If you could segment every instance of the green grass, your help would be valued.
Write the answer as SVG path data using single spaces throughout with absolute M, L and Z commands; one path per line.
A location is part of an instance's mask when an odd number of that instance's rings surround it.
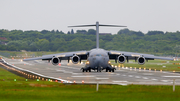
M 42 81 L 31 80 L 25 81 L 25 78 L 19 77 L 1 68 L 0 69 L 0 101 L 41 101 L 39 100 L 46 101 L 60 101 L 58 100 L 67 101 L 80 101 L 78 100 L 85 101 L 116 101 L 120 100 L 127 101 L 157 101 L 161 100 L 164 101 L 179 101 L 180 99 L 180 86 L 176 86 L 176 90 L 174 93 L 172 90 L 172 86 L 160 86 L 140 85 L 130 85 L 126 86 L 116 85 L 101 85 L 99 86 L 99 90 L 100 91 L 96 92 L 96 85 L 66 85 L 54 82 Z M 17 81 L 12 80 L 16 77 Z

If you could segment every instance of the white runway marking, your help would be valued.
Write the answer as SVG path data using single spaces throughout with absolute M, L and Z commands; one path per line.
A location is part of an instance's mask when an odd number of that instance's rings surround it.
M 82 73 L 73 73 L 71 74 L 78 75 L 82 75 Z
M 142 77 L 136 76 L 134 77 L 136 78 L 140 78 Z
M 64 71 L 62 72 L 67 73 L 71 73 L 72 74 L 74 72 Z
M 124 83 L 113 83 L 111 84 L 116 84 L 126 86 L 128 84 Z
M 70 76 L 73 77 L 96 77 L 94 76 Z
M 57 71 L 61 71 L 65 73 L 74 73 L 72 72 L 71 72 L 63 70 L 55 70 Z
M 132 75 L 128 75 L 130 77 L 134 77 Z
M 95 78 L 99 80 L 106 79 L 110 79 L 108 78 Z
M 67 66 L 59 66 L 62 67 L 67 68 L 76 69 L 80 70 L 80 68 L 71 67 Z
M 58 71 L 65 71 L 63 70 L 55 70 Z
M 171 77 L 180 78 L 180 76 L 161 76 L 164 77 Z
M 143 73 L 143 75 L 154 75 L 151 73 Z
M 150 79 L 153 80 L 158 80 L 156 79 Z
M 168 80 L 160 80 L 163 82 L 168 82 Z
M 129 82 L 127 81 L 111 81 L 113 82 L 117 82 L 115 83 L 120 82 L 122 83 L 123 82 Z
M 144 77 L 142 78 L 144 79 L 148 79 L 150 78 Z

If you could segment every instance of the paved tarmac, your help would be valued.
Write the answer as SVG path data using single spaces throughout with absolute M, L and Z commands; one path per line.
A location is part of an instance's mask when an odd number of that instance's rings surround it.
M 98 72 L 94 71 L 90 72 L 84 72 L 80 71 L 80 68 L 84 66 L 83 64 L 79 65 L 81 64 L 76 65 L 69 63 L 68 65 L 67 61 L 62 61 L 61 65 L 55 66 L 50 63 L 49 63 L 46 61 L 42 61 L 40 60 L 24 62 L 19 59 L 4 59 L 6 62 L 20 68 L 32 71 L 36 73 L 50 77 L 52 77 L 62 79 L 72 83 L 74 82 L 79 83 L 83 83 L 81 82 L 88 83 L 95 83 L 99 82 L 101 84 L 114 84 L 125 85 L 132 84 L 151 85 L 172 85 L 173 83 L 173 79 L 175 79 L 175 83 L 176 85 L 180 85 L 180 74 L 178 73 L 166 72 L 162 71 L 155 71 L 140 69 L 142 70 L 137 69 L 127 68 L 121 68 L 117 67 L 117 70 L 114 72 L 104 72 L 106 71 Z

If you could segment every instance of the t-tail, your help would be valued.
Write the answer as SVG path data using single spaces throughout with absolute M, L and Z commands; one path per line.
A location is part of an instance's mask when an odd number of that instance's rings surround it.
M 97 24 L 87 25 L 82 25 L 70 26 L 67 27 L 85 27 L 96 26 L 96 48 L 99 48 L 99 26 L 110 27 L 127 27 L 127 26 L 113 25 L 109 25 L 99 24 L 98 20 L 96 23 Z

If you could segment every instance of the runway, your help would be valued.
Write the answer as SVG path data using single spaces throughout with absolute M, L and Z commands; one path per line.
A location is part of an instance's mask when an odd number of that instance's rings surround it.
M 106 71 L 98 72 L 94 71 L 90 72 L 84 72 L 84 73 L 79 69 L 85 65 L 80 65 L 68 64 L 67 61 L 62 61 L 61 66 L 55 66 L 50 63 L 49 63 L 46 61 L 37 60 L 35 61 L 30 61 L 26 62 L 22 61 L 19 59 L 4 59 L 6 62 L 17 67 L 31 71 L 49 77 L 58 78 L 69 82 L 70 83 L 83 83 L 87 84 L 89 83 L 94 84 L 98 82 L 101 84 L 113 84 L 126 85 L 131 84 L 150 85 L 172 85 L 173 83 L 173 79 L 175 79 L 175 83 L 176 85 L 180 85 L 180 74 L 178 73 L 167 72 L 161 71 L 154 71 L 141 69 L 125 68 L 115 68 L 118 69 L 114 72 L 104 72 Z

